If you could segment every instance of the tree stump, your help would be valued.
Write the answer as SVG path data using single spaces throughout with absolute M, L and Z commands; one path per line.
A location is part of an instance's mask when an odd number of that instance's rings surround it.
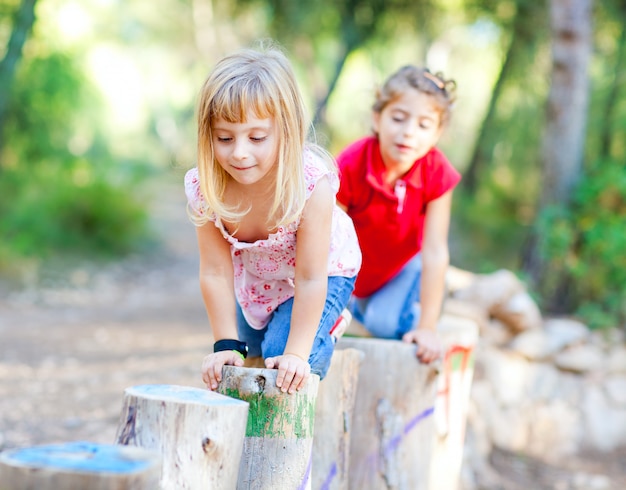
M 293 394 L 282 393 L 276 386 L 277 370 L 228 366 L 224 366 L 222 380 L 218 387 L 219 393 L 248 402 L 250 407 L 237 488 L 256 490 L 289 490 L 310 488 L 311 480 L 311 454 L 315 416 L 315 406 L 319 383 L 319 377 L 315 374 L 310 376 L 308 384 L 301 390 Z
M 330 490 L 347 488 L 349 475 L 350 439 L 353 423 L 353 414 L 360 363 L 364 357 L 363 352 L 348 348 L 341 350 L 335 350 L 327 376 L 320 382 L 315 413 L 315 430 L 313 439 L 312 488 L 316 490 Z
M 369 338 L 352 338 L 342 337 L 337 344 L 338 349 L 353 348 L 364 352 L 364 358 L 360 366 L 350 443 L 349 488 L 357 490 L 378 490 L 382 488 L 391 488 L 401 490 L 427 490 L 429 482 L 429 470 L 434 428 L 433 414 L 434 410 L 437 369 L 434 365 L 421 364 L 415 356 L 416 346 L 398 341 Z
M 235 488 L 243 446 L 249 404 L 203 389 L 171 385 L 142 385 L 125 389 L 124 400 L 116 437 L 118 444 L 134 445 L 156 450 L 161 454 L 163 462 L 161 485 L 163 490 L 201 490 L 206 488 L 231 490 Z
M 430 476 L 430 490 L 446 489 L 455 490 L 459 485 L 463 456 L 466 423 L 469 406 L 474 362 L 474 349 L 478 341 L 479 327 L 475 321 L 447 314 L 442 316 L 438 326 L 438 330 L 443 342 L 445 352 L 443 365 L 437 380 L 437 393 L 434 416 L 435 426 L 435 436 L 431 461 Z
M 140 448 L 115 445 L 107 445 L 84 442 L 73 442 L 64 444 L 46 445 L 8 450 L 0 453 L 0 489 L 5 490 L 153 490 L 158 488 L 161 471 L 161 460 L 158 453 Z

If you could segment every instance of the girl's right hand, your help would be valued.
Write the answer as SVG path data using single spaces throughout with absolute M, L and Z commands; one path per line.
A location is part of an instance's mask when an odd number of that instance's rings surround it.
M 213 391 L 217 389 L 218 385 L 222 378 L 222 369 L 224 365 L 231 365 L 241 367 L 243 367 L 244 362 L 240 354 L 231 350 L 208 354 L 202 362 L 202 381 L 206 384 L 207 388 Z

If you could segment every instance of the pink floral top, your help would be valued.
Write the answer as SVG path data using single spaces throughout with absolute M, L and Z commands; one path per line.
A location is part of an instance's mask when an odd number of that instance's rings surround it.
M 297 221 L 282 227 L 265 239 L 252 243 L 240 242 L 228 233 L 219 219 L 213 214 L 208 219 L 213 222 L 230 245 L 234 269 L 234 282 L 236 298 L 249 325 L 256 329 L 262 329 L 268 322 L 272 313 L 281 303 L 294 296 L 294 287 Z M 361 265 L 361 254 L 352 220 L 336 204 L 333 212 L 330 250 L 328 264 L 328 276 L 355 277 Z M 319 180 L 325 176 L 329 178 L 335 193 L 339 187 L 338 175 L 328 169 L 322 161 L 310 151 L 305 151 L 304 158 L 306 187 L 306 198 L 309 198 Z M 200 216 L 206 212 L 206 204 L 200 189 L 197 168 L 192 168 L 185 176 L 185 190 L 191 211 Z

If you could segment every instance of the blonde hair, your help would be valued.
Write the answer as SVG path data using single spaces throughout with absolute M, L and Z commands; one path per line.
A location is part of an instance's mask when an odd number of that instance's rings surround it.
M 379 113 L 392 101 L 401 94 L 405 92 L 408 88 L 412 88 L 432 96 L 440 108 L 441 114 L 441 125 L 445 126 L 449 120 L 456 97 L 456 83 L 453 79 L 446 80 L 441 72 L 434 74 L 430 72 L 428 68 L 422 68 L 411 65 L 407 65 L 400 68 L 388 78 L 382 87 L 378 89 L 375 97 L 375 101 L 372 107 L 373 111 Z
M 222 200 L 230 175 L 216 162 L 213 145 L 212 125 L 218 118 L 230 123 L 246 122 L 246 115 L 249 110 L 259 119 L 273 118 L 277 129 L 277 164 L 274 196 L 267 219 L 268 228 L 291 223 L 299 218 L 305 205 L 306 195 L 303 154 L 305 148 L 310 148 L 323 157 L 328 166 L 336 171 L 336 167 L 331 156 L 315 144 L 305 142 L 311 124 L 290 63 L 281 50 L 273 44 L 255 49 L 245 49 L 221 59 L 209 75 L 201 90 L 198 112 L 198 171 L 201 190 L 206 204 L 201 213 L 190 212 L 191 219 L 197 225 L 205 224 L 212 212 L 217 218 L 237 223 L 248 211 L 226 206 Z

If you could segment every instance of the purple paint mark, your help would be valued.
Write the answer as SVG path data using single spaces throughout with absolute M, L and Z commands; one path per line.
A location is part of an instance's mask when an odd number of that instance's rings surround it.
M 333 463 L 330 470 L 328 475 L 327 476 L 320 489 L 321 490 L 328 490 L 330 487 L 330 485 L 337 474 L 337 467 L 336 463 Z
M 387 455 L 391 452 L 397 450 L 403 438 L 407 436 L 422 420 L 434 413 L 434 406 L 425 410 L 409 421 L 405 426 L 402 434 L 397 435 L 390 439 L 390 440 L 386 445 L 384 449 L 384 454 Z
M 405 427 L 404 432 L 405 435 L 409 433 L 420 421 L 434 413 L 434 406 L 427 409 L 416 417 L 408 422 Z
M 312 455 L 311 453 L 308 463 L 305 475 L 303 480 L 301 484 L 298 488 L 298 490 L 302 490 L 306 489 L 308 481 L 310 477 L 312 464 Z

